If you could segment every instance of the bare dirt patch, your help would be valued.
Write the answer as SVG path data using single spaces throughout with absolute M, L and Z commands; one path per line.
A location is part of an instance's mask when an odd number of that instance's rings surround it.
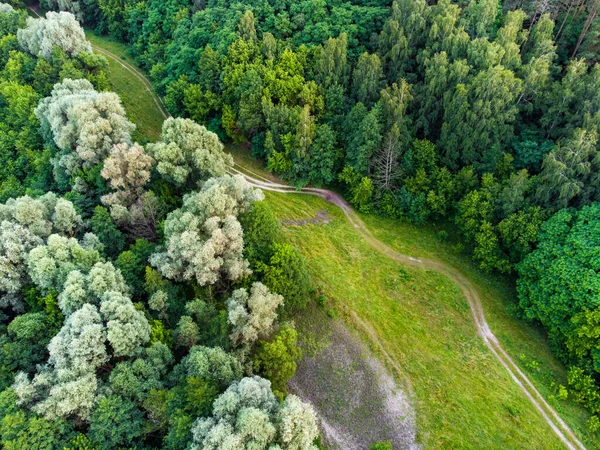
M 320 210 L 315 217 L 309 219 L 297 220 L 290 219 L 284 220 L 280 223 L 284 226 L 294 226 L 315 225 L 321 225 L 328 224 L 330 220 L 329 219 L 329 213 L 325 210 Z
M 375 358 L 357 335 L 349 330 L 340 320 L 333 320 L 326 317 L 324 324 L 320 318 L 311 317 L 310 321 L 305 320 L 300 324 L 304 335 L 320 336 L 304 343 L 306 354 L 298 365 L 296 374 L 289 384 L 290 390 L 313 404 L 319 415 L 324 439 L 328 449 L 353 450 L 367 450 L 374 442 L 391 440 L 394 449 L 417 449 L 416 438 L 415 413 L 405 392 L 398 387 L 394 379 L 379 360 Z

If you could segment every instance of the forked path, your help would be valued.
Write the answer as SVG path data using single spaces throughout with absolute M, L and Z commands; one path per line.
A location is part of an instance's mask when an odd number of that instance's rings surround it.
M 338 206 L 363 238 L 376 250 L 387 257 L 403 264 L 435 271 L 446 276 L 459 286 L 469 305 L 477 332 L 494 356 L 507 371 L 509 375 L 539 412 L 548 424 L 566 446 L 572 450 L 586 450 L 584 446 L 569 427 L 560 417 L 553 407 L 549 405 L 533 384 L 507 353 L 491 330 L 486 320 L 480 298 L 474 285 L 459 271 L 453 267 L 440 261 L 414 258 L 397 252 L 373 236 L 360 218 L 347 202 L 337 193 L 323 189 L 306 187 L 299 191 L 290 186 L 274 182 L 248 169 L 237 164 L 231 171 L 242 175 L 254 186 L 265 190 L 290 194 L 302 193 L 318 196 Z M 135 67 L 108 50 L 93 45 L 94 50 L 124 67 L 143 85 L 165 118 L 170 116 L 161 98 L 155 94 L 148 79 Z M 374 336 L 371 336 L 392 364 L 397 367 Z M 36 16 L 41 17 L 32 6 L 28 7 Z
M 486 320 L 480 298 L 474 285 L 459 271 L 453 267 L 440 261 L 427 259 L 419 259 L 398 253 L 375 237 L 348 203 L 337 193 L 323 189 L 307 187 L 299 191 L 292 187 L 287 185 L 276 183 L 250 170 L 236 164 L 231 172 L 243 175 L 249 183 L 256 187 L 270 191 L 292 194 L 301 193 L 315 195 L 338 206 L 344 213 L 349 221 L 369 244 L 379 252 L 387 257 L 403 264 L 435 271 L 444 275 L 459 286 L 469 305 L 477 332 L 494 356 L 506 370 L 509 375 L 539 412 L 568 449 L 577 450 L 585 449 L 583 443 L 578 439 L 570 428 L 560 417 L 553 407 L 549 405 L 530 380 L 507 353 L 491 330 Z

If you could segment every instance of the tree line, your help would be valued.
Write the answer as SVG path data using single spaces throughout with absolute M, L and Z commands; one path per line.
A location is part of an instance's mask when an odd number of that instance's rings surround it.
M 299 450 L 317 448 L 319 428 L 313 407 L 287 392 L 286 383 L 293 376 L 302 353 L 291 317 L 315 296 L 304 260 L 296 248 L 282 241 L 275 216 L 263 199 L 263 194 L 240 177 L 227 174 L 233 163 L 216 134 L 188 118 L 170 118 L 164 123 L 160 142 L 140 143 L 117 94 L 109 91 L 104 57 L 94 54 L 77 19 L 69 12 L 49 12 L 44 19 L 27 19 L 25 12 L 2 2 L 0 6 L 0 283 L 0 446 L 6 450 L 28 448 L 51 449 L 243 449 Z

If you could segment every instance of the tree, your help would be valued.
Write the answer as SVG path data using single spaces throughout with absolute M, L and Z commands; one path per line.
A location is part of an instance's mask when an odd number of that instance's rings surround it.
M 43 99 L 34 111 L 40 121 L 44 137 L 50 142 L 54 143 L 62 152 L 55 162 L 55 178 L 61 172 L 71 175 L 81 168 L 91 168 L 105 159 L 114 145 L 131 142 L 131 134 L 136 127 L 127 118 L 118 96 L 110 92 L 96 92 L 90 82 L 84 79 L 80 80 L 65 79 L 62 83 L 56 84 L 50 96 Z
M 102 202 L 107 205 L 119 205 L 127 207 L 140 199 L 144 191 L 144 186 L 150 179 L 154 161 L 152 157 L 146 153 L 143 147 L 136 143 L 131 146 L 126 143 L 122 143 L 116 145 L 112 148 L 108 157 L 103 163 L 102 176 L 109 181 L 110 186 L 115 192 L 106 195 L 101 198 Z
M 30 407 L 37 413 L 49 419 L 69 416 L 75 414 L 85 419 L 91 414 L 98 398 L 99 381 L 95 372 L 112 357 L 125 357 L 138 354 L 150 338 L 150 328 L 146 319 L 141 311 L 136 310 L 127 294 L 122 275 L 109 263 L 95 265 L 86 277 L 76 271 L 69 273 L 59 303 L 66 315 L 65 323 L 59 332 L 50 342 L 48 348 L 50 356 L 46 365 L 42 366 L 31 382 L 22 371 L 15 378 L 14 388 L 19 398 L 19 403 Z
M 239 219 L 243 229 L 244 235 L 244 251 L 247 258 L 251 264 L 256 260 L 264 260 L 268 255 L 269 250 L 279 233 L 280 225 L 272 209 L 267 202 L 262 201 L 253 203 L 251 208 L 247 213 L 240 215 Z
M 383 71 L 380 59 L 376 54 L 370 54 L 365 51 L 359 58 L 353 73 L 353 91 L 358 102 L 361 102 L 368 107 L 375 103 L 382 87 Z
M 271 293 L 267 287 L 259 282 L 255 282 L 252 286 L 250 292 L 243 288 L 234 291 L 227 303 L 228 313 L 228 320 L 232 327 L 232 332 L 230 337 L 234 346 L 243 345 L 252 345 L 255 341 L 261 337 L 266 337 L 271 333 L 273 325 L 277 317 L 276 309 L 283 304 L 283 296 Z
M 177 119 L 169 118 L 163 124 L 161 142 L 147 145 L 147 149 L 157 162 L 157 168 L 158 172 L 172 181 L 179 187 L 187 186 L 192 187 L 210 177 L 219 177 L 224 175 L 233 163 L 232 157 L 223 152 L 223 146 L 216 135 L 205 128 L 188 119 Z
M 13 387 L 18 397 L 18 403 L 27 406 L 31 406 L 35 412 L 51 420 L 75 414 L 85 418 L 89 416 L 96 400 L 98 384 L 95 373 L 96 369 L 106 362 L 108 358 L 105 345 L 106 333 L 103 327 L 100 315 L 96 307 L 87 304 L 66 319 L 63 328 L 51 341 L 49 345 L 50 356 L 48 364 L 31 382 L 26 374 L 22 372 L 16 375 Z
M 68 238 L 55 234 L 49 235 L 46 245 L 37 246 L 30 251 L 26 261 L 27 265 L 27 272 L 34 284 L 43 292 L 47 292 L 53 289 L 61 291 L 69 273 L 74 270 L 88 270 L 96 263 L 100 261 L 99 247 L 102 248 L 97 237 L 90 233 L 80 242 L 74 238 Z
M 255 21 L 253 12 L 250 10 L 246 10 L 242 16 L 238 25 L 239 33 L 243 40 L 249 40 L 255 42 L 257 39 L 256 31 L 254 21 Z
M 174 373 L 180 374 L 184 377 L 195 377 L 209 382 L 214 385 L 220 390 L 224 390 L 233 382 L 242 379 L 242 367 L 239 361 L 231 354 L 226 352 L 218 347 L 213 348 L 202 346 L 194 346 L 190 350 L 187 356 L 183 358 L 178 368 L 174 369 Z
M 280 448 L 285 450 L 313 449 L 312 443 L 318 434 L 316 416 L 311 406 L 302 402 L 296 396 L 289 396 L 283 405 L 279 404 L 271 391 L 269 381 L 256 376 L 235 382 L 213 403 L 213 417 L 197 419 L 192 428 L 193 439 L 192 450 L 249 449 L 263 450 Z
M 494 167 L 499 156 L 499 147 L 513 135 L 513 123 L 518 115 L 515 101 L 521 89 L 522 82 L 510 71 L 499 65 L 480 72 L 468 86 L 458 84 L 453 95 L 445 98 L 445 111 L 440 143 L 444 149 L 446 162 L 451 168 L 473 164 L 489 170 Z
M 64 199 L 58 199 L 55 194 L 50 192 L 34 200 L 28 196 L 8 200 L 5 204 L 0 204 L 0 275 L 0 306 L 6 307 L 10 304 L 18 309 L 23 308 L 20 299 L 20 292 L 24 285 L 29 279 L 26 268 L 26 263 L 29 251 L 43 244 L 48 237 L 52 233 L 70 236 L 76 232 L 82 224 L 81 218 L 76 212 L 72 204 Z
M 42 57 L 46 59 L 51 59 L 53 48 L 57 46 L 70 56 L 76 56 L 83 52 L 92 53 L 91 44 L 86 40 L 84 32 L 80 25 L 72 14 L 67 12 L 48 12 L 45 18 L 36 19 L 30 18 L 27 21 L 27 27 L 18 31 L 17 35 L 20 44 L 25 50 L 34 55 Z
M 576 329 L 571 319 L 586 310 L 593 310 L 600 306 L 599 299 L 600 286 L 597 275 L 599 271 L 597 254 L 598 220 L 600 213 L 600 205 L 584 206 L 579 212 L 563 209 L 556 213 L 541 227 L 537 249 L 528 255 L 517 267 L 518 273 L 517 290 L 519 297 L 519 303 L 527 318 L 541 322 L 548 333 L 550 342 L 561 356 L 565 356 L 565 344 L 568 339 L 576 339 Z
M 347 33 L 340 33 L 338 38 L 329 38 L 323 47 L 319 47 L 316 56 L 315 67 L 317 79 L 320 85 L 326 88 L 332 85 L 345 85 L 347 74 Z
M 58 298 L 58 304 L 62 312 L 67 316 L 71 314 L 80 308 L 86 303 L 94 305 L 100 304 L 102 297 L 108 292 L 117 292 L 125 294 L 129 293 L 129 289 L 119 270 L 114 267 L 110 262 L 106 263 L 98 262 L 85 274 L 78 270 L 73 270 L 68 274 L 62 290 Z
M 204 183 L 200 191 L 185 196 L 182 207 L 169 214 L 164 225 L 166 243 L 167 247 L 164 252 L 152 254 L 150 261 L 166 278 L 177 280 L 189 280 L 195 278 L 197 283 L 202 286 L 215 283 L 223 276 L 233 281 L 248 273 L 248 263 L 243 257 L 243 232 L 236 216 L 249 210 L 253 202 L 263 198 L 262 191 L 253 189 L 241 176 L 225 176 L 218 178 L 213 178 Z
M 8 35 L 15 35 L 18 29 L 25 27 L 27 15 L 17 11 L 9 4 L 5 3 L 0 3 L 0 37 Z
M 575 129 L 572 138 L 562 140 L 557 147 L 544 156 L 537 195 L 543 204 L 556 209 L 574 205 L 581 206 L 600 199 L 595 182 L 599 168 L 598 153 L 596 147 L 598 137 L 596 129 L 589 127 Z
M 270 341 L 260 340 L 254 358 L 254 368 L 257 373 L 271 381 L 273 390 L 276 395 L 281 398 L 287 391 L 287 382 L 295 375 L 296 369 L 296 363 L 302 356 L 302 351 L 297 345 L 297 331 L 285 324 L 279 331 Z
M 308 302 L 310 289 L 310 280 L 308 270 L 305 259 L 296 248 L 288 244 L 275 242 L 271 248 L 271 253 L 268 263 L 261 263 L 257 264 L 257 270 L 262 276 L 262 281 L 270 290 L 283 296 L 285 300 L 284 312 L 288 314 L 296 310 L 304 308 Z
M 125 246 L 125 237 L 121 231 L 116 226 L 106 208 L 98 206 L 94 209 L 94 213 L 90 221 L 93 233 L 96 235 L 102 244 L 106 254 L 113 257 L 119 254 Z
M 119 396 L 112 395 L 99 400 L 96 409 L 89 419 L 90 427 L 88 435 L 92 441 L 98 448 L 107 450 L 126 445 L 141 437 L 144 425 L 144 416 L 141 410 L 132 402 Z
M 173 355 L 167 346 L 161 342 L 155 342 L 151 346 L 144 348 L 142 352 L 137 358 L 117 363 L 110 373 L 109 380 L 110 387 L 113 393 L 125 399 L 141 402 L 147 400 L 153 390 L 162 390 L 165 386 L 165 376 L 171 367 L 174 361 Z

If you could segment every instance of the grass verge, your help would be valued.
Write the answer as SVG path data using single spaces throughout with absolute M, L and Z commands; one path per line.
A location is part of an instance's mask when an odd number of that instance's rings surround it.
M 160 134 L 164 116 L 154 102 L 146 86 L 129 71 L 115 60 L 107 58 L 109 66 L 107 72 L 111 89 L 119 94 L 129 119 L 136 124 L 137 129 L 134 138 L 144 144 L 150 141 L 156 141 L 160 139 Z M 109 51 L 130 64 L 134 65 L 134 61 L 127 53 L 127 46 L 107 36 L 100 36 L 89 30 L 86 30 L 86 37 L 92 44 Z

